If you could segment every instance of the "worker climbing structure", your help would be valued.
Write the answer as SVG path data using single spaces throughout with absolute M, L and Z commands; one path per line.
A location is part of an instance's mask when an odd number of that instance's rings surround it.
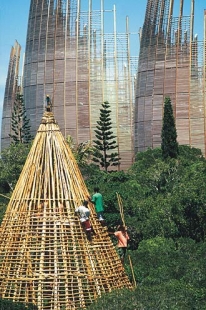
M 52 112 L 45 111 L 42 120 L 23 169 L 9 203 L 0 228 L 0 297 L 23 303 L 32 303 L 37 306 L 37 310 L 65 310 L 85 308 L 89 305 L 99 296 L 114 289 L 124 288 L 132 288 L 119 258 L 107 232 L 107 228 L 102 226 L 98 220 L 92 203 L 88 203 L 91 211 L 90 220 L 95 232 L 92 241 L 88 240 L 75 210 L 89 194 L 80 171 L 71 151 L 62 134 Z

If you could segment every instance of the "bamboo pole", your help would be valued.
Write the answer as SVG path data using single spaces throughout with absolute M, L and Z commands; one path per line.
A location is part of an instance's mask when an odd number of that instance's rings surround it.
M 129 261 L 130 262 L 130 266 L 132 273 L 133 281 L 135 289 L 137 286 L 135 278 L 134 271 L 131 259 L 130 255 L 128 255 Z
M 5 195 L 1 194 L 0 195 L 0 196 L 4 197 L 8 199 L 9 199 L 11 198 Z
M 125 223 L 124 215 L 123 204 L 121 196 L 120 197 L 119 193 L 116 193 L 117 197 L 118 203 L 119 208 L 122 222 L 124 226 L 126 226 Z

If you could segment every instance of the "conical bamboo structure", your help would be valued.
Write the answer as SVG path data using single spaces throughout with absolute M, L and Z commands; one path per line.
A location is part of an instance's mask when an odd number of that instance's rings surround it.
M 107 228 L 102 226 L 98 220 L 93 206 L 90 202 L 89 207 L 91 211 L 90 219 L 96 234 L 90 242 L 82 228 L 79 218 L 75 210 L 89 194 L 77 164 L 69 148 L 62 135 L 52 112 L 45 112 L 26 162 L 11 198 L 1 225 L 0 236 L 0 296 L 15 301 L 35 304 L 39 310 L 53 309 L 57 310 L 86 308 L 90 304 L 99 296 L 114 289 L 126 287 L 132 288 L 119 258 L 107 232 Z

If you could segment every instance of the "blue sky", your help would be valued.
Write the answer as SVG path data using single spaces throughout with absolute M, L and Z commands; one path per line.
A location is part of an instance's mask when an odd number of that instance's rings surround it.
M 22 52 L 25 49 L 27 26 L 30 2 L 29 0 L 0 0 L 0 123 L 1 121 L 2 107 L 4 94 L 5 82 L 7 74 L 9 58 L 11 47 L 14 43 L 16 39 L 22 47 Z M 132 32 L 138 32 L 139 28 L 143 25 L 147 0 L 104 0 L 104 10 L 111 10 L 114 4 L 116 5 L 117 19 L 117 32 L 125 32 L 125 20 L 126 16 L 129 16 L 129 30 Z M 199 39 L 202 40 L 203 26 L 203 10 L 206 6 L 202 0 L 198 0 L 196 4 L 196 9 L 195 32 L 199 34 Z M 100 7 L 100 0 L 92 0 L 96 7 Z M 186 0 L 185 2 L 189 10 L 190 0 Z M 87 0 L 83 0 L 82 3 L 87 3 Z M 177 0 L 175 3 L 180 3 Z

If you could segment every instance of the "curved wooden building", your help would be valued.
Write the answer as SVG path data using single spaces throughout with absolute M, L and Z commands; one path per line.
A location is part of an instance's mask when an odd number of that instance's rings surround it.
M 94 130 L 99 119 L 101 105 L 105 101 L 110 102 L 113 132 L 117 139 L 118 147 L 116 151 L 121 159 L 121 169 L 129 168 L 132 163 L 134 153 L 132 116 L 134 103 L 134 86 L 137 69 L 137 57 L 130 47 L 131 38 L 135 36 L 135 40 L 133 44 L 137 49 L 137 32 L 132 34 L 129 30 L 129 17 L 125 18 L 125 31 L 119 34 L 116 23 L 116 7 L 111 5 L 108 9 L 104 9 L 104 0 L 95 1 L 89 0 L 31 0 L 29 13 L 24 63 L 23 92 L 27 116 L 30 120 L 31 132 L 35 137 L 44 109 L 44 101 L 48 93 L 52 99 L 54 112 L 63 136 L 70 135 L 77 144 L 90 140 L 96 139 Z M 11 128 L 10 124 L 11 108 L 8 115 L 6 132 L 2 127 L 2 138 L 1 143 L 2 149 L 10 143 L 9 135 Z M 106 19 L 111 22 L 105 25 Z
M 45 112 L 26 162 L 8 205 L 0 230 L 0 296 L 17 302 L 30 303 L 37 305 L 38 310 L 65 310 L 85 308 L 103 293 L 119 288 L 128 288 L 132 287 L 125 273 L 124 269 L 107 232 L 107 228 L 102 226 L 98 220 L 92 204 L 89 205 L 91 212 L 91 222 L 95 232 L 92 241 L 88 240 L 75 210 L 89 194 L 76 162 L 51 112 Z
M 164 100 L 166 96 L 170 97 L 172 101 L 179 143 L 196 147 L 201 149 L 204 155 L 206 154 L 206 145 L 205 84 L 205 34 L 203 42 L 198 41 L 197 35 L 194 36 L 194 25 L 195 1 L 171 0 L 148 0 L 144 25 L 142 31 L 138 70 L 138 79 L 136 91 L 135 116 L 135 151 L 137 152 L 160 146 Z M 175 7 L 179 9 L 179 15 L 174 17 L 173 12 Z M 204 29 L 206 29 L 206 15 L 204 15 Z

